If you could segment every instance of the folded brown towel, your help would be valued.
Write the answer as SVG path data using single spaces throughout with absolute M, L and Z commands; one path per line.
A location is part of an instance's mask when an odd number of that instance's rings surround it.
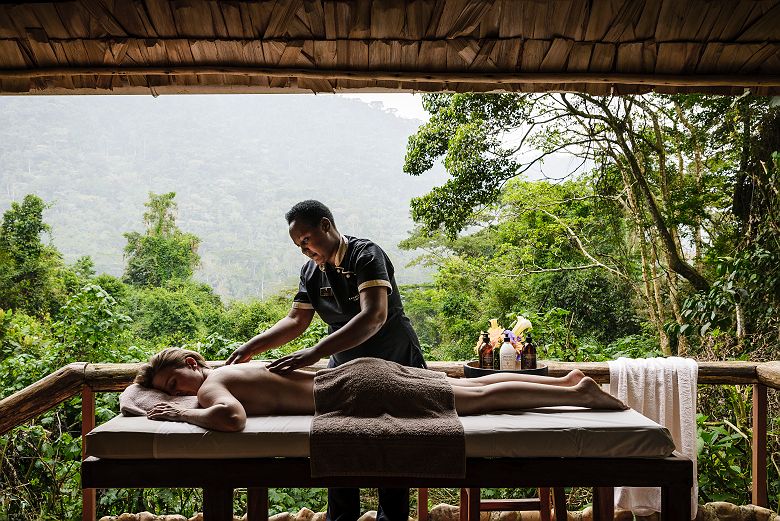
M 145 387 L 135 383 L 128 386 L 119 396 L 120 412 L 125 416 L 145 416 L 149 410 L 159 403 L 167 403 L 180 406 L 188 409 L 199 408 L 199 403 L 196 396 L 173 396 L 159 390 Z
M 465 475 L 465 441 L 463 427 L 455 411 L 453 389 L 444 378 L 444 373 L 408 367 L 376 358 L 360 358 L 335 368 L 318 371 L 315 378 L 315 413 L 310 434 L 311 477 L 342 476 L 461 477 Z

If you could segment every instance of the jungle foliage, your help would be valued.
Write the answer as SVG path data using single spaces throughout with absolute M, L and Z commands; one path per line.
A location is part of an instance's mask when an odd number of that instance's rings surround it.
M 780 111 L 765 99 L 658 95 L 606 98 L 575 94 L 432 94 L 423 99 L 432 119 L 409 138 L 404 170 L 422 176 L 441 161 L 450 177 L 446 183 L 410 203 L 417 226 L 401 246 L 422 253 L 416 262 L 434 268 L 433 282 L 401 288 L 406 308 L 430 361 L 471 359 L 478 334 L 495 317 L 507 328 L 520 313 L 531 319 L 541 358 L 576 361 L 678 354 L 705 360 L 779 359 L 780 239 L 777 198 L 780 166 Z M 263 300 L 224 302 L 210 285 L 192 279 L 200 264 L 199 237 L 178 227 L 174 192 L 148 195 L 143 232 L 126 232 L 124 276 L 98 274 L 89 256 L 67 265 L 46 235 L 51 231 L 42 216 L 48 204 L 34 194 L 12 204 L 0 227 L 0 397 L 7 396 L 71 361 L 136 362 L 171 344 L 199 350 L 208 359 L 224 359 L 242 342 L 273 324 L 288 312 L 292 289 Z M 0 519 L 79 519 L 80 404 L 77 398 L 0 438 Z M 702 500 L 749 501 L 750 405 L 744 387 L 700 387 L 699 470 Z M 201 496 L 192 490 L 101 490 L 99 515 L 147 511 L 190 515 L 201 507 Z M 323 490 L 276 489 L 270 493 L 272 512 L 325 507 Z M 572 169 L 541 180 L 527 174 L 563 152 L 578 160 Z M 266 355 L 271 358 L 314 344 L 327 333 L 326 325 L 317 319 L 301 338 Z M 106 421 L 118 411 L 117 395 L 102 393 L 97 399 L 97 422 Z M 770 422 L 770 454 L 780 454 L 780 427 L 774 394 Z M 777 510 L 780 460 L 769 461 L 771 507 Z M 570 496 L 571 508 L 583 506 L 590 499 L 575 489 Z M 519 491 L 489 489 L 484 497 L 510 497 Z M 432 492 L 432 501 L 450 500 L 451 491 Z
M 407 289 L 406 306 L 433 358 L 472 358 L 478 332 L 488 327 L 488 318 L 497 318 L 508 328 L 518 313 L 530 318 L 545 358 L 576 361 L 603 360 L 621 356 L 682 355 L 704 360 L 777 360 L 780 317 L 780 234 L 777 203 L 780 186 L 780 111 L 769 99 L 745 95 L 737 99 L 688 95 L 601 97 L 569 93 L 541 94 L 431 94 L 423 97 L 431 119 L 409 138 L 404 169 L 409 175 L 423 175 L 441 161 L 450 177 L 445 184 L 410 202 L 417 229 L 401 246 L 425 251 L 417 260 L 437 268 L 433 284 Z M 749 502 L 750 409 L 743 388 L 701 386 L 699 416 L 701 496 L 706 501 L 725 499 L 739 503 Z M 770 408 L 770 453 L 777 454 L 780 447 L 780 423 L 776 396 Z M 780 491 L 778 460 L 769 461 L 771 506 L 777 508 Z M 550 172 L 543 166 L 563 154 L 576 160 L 569 170 Z

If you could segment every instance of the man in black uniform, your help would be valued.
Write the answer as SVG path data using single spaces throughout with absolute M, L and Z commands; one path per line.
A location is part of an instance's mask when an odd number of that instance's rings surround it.
M 376 357 L 415 367 L 426 367 L 416 334 L 404 313 L 390 260 L 381 248 L 369 240 L 340 235 L 329 208 L 317 201 L 308 200 L 296 204 L 286 215 L 291 239 L 310 260 L 302 267 L 299 288 L 288 315 L 270 328 L 239 347 L 227 360 L 228 364 L 248 361 L 252 356 L 291 341 L 304 332 L 317 312 L 329 327 L 329 335 L 315 345 L 280 358 L 268 366 L 269 370 L 282 374 L 313 364 L 328 355 L 330 368 L 360 357 Z M 328 489 L 328 521 L 356 521 L 360 515 L 359 489 Z M 378 521 L 404 521 L 408 519 L 409 489 L 379 489 Z

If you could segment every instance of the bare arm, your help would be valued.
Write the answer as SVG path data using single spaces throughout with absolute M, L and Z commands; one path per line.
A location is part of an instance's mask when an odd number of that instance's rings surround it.
M 314 309 L 292 308 L 289 313 L 270 328 L 257 335 L 235 350 L 227 360 L 225 364 L 243 363 L 251 359 L 254 355 L 282 345 L 300 336 L 310 324 L 314 315 Z
M 198 395 L 199 400 L 205 407 L 201 409 L 187 409 L 172 404 L 162 403 L 157 405 L 147 413 L 147 418 L 155 420 L 184 421 L 207 429 L 230 432 L 242 431 L 246 423 L 246 413 L 244 408 L 238 400 L 222 385 L 210 385 L 207 390 L 201 390 Z
M 384 324 L 387 318 L 388 296 L 386 287 L 369 287 L 360 292 L 360 301 L 361 311 L 337 331 L 323 339 L 313 347 L 301 350 L 281 358 L 269 364 L 268 369 L 279 374 L 286 374 L 293 370 L 310 365 L 324 357 L 347 350 L 364 342 L 377 333 Z

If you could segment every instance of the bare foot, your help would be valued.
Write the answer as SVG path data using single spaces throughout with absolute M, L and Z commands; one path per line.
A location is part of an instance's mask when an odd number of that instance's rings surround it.
M 583 377 L 579 383 L 575 386 L 575 390 L 583 394 L 585 406 L 594 409 L 617 410 L 625 410 L 629 408 L 623 402 L 606 392 L 590 377 Z
M 566 376 L 562 377 L 562 381 L 565 386 L 574 386 L 580 382 L 585 376 L 583 372 L 578 369 L 572 369 Z

